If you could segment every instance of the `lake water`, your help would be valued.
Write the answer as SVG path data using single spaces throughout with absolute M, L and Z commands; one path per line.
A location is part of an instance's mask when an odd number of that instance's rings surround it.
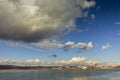
M 1 70 L 0 73 L 0 80 L 120 80 L 120 70 Z

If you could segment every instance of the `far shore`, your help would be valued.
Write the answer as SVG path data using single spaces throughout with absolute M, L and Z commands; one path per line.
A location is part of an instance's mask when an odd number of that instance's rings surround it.
M 9 65 L 0 65 L 0 70 L 83 70 L 96 69 L 100 69 L 98 70 L 105 69 L 120 69 L 120 66 L 110 66 L 98 65 L 94 65 L 90 66 L 92 65 L 88 66 L 23 66 Z

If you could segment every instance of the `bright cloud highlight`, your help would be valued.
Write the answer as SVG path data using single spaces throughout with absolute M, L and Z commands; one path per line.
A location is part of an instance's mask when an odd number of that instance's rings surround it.
M 68 60 L 64 60 L 54 61 L 46 61 L 38 59 L 39 58 L 32 60 L 16 60 L 4 59 L 0 60 L 0 64 L 1 64 L 5 65 L 3 64 L 12 65 L 32 65 L 43 66 L 47 65 L 45 66 L 67 66 L 67 65 L 71 66 L 75 66 L 79 65 L 77 66 L 82 65 L 93 65 L 98 63 L 98 61 L 94 60 L 89 60 L 84 57 L 74 57 Z

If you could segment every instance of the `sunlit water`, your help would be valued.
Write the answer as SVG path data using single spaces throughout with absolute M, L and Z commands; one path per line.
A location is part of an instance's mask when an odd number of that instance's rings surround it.
M 1 70 L 0 73 L 0 80 L 120 80 L 120 70 Z

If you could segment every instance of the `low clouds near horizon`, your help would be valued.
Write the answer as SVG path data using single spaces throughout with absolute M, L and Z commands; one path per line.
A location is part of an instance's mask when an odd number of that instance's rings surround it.
M 26 42 L 36 42 L 45 39 L 47 39 L 54 36 L 59 35 L 61 34 L 63 30 L 67 30 L 70 31 L 75 28 L 74 19 L 78 17 L 81 18 L 81 17 L 85 17 L 85 13 L 92 7 L 95 5 L 95 1 L 79 0 L 1 0 L 0 3 L 0 39 L 5 40 L 21 41 Z M 72 21 L 72 25 L 71 23 Z
M 17 60 L 3 59 L 0 60 L 0 64 L 5 65 L 27 65 L 25 66 L 29 65 L 28 66 L 32 65 L 43 66 L 67 66 L 65 65 L 73 66 L 86 65 L 93 65 L 98 64 L 98 61 L 94 60 L 89 60 L 84 57 L 74 57 L 68 60 L 64 60 L 52 61 L 46 61 L 38 59 L 30 60 Z

